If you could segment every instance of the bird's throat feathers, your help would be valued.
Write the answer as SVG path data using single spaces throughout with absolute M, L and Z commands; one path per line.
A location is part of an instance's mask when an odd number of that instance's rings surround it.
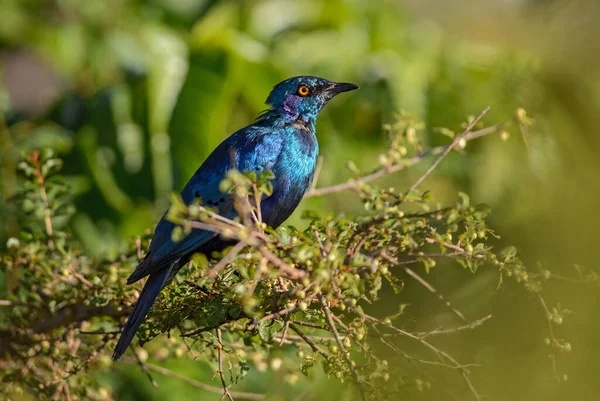
M 307 107 L 302 107 L 302 99 L 296 96 L 290 95 L 283 102 L 280 107 L 268 109 L 258 116 L 257 122 L 275 126 L 292 125 L 306 129 L 312 132 L 315 130 L 316 119 L 320 108 L 313 111 L 307 109 Z
M 286 115 L 291 119 L 295 121 L 299 118 L 300 114 L 300 105 L 303 99 L 297 96 L 288 95 L 282 104 L 282 108 Z

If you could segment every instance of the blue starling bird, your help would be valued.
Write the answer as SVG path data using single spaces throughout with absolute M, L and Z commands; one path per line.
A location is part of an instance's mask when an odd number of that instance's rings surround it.
M 219 190 L 219 185 L 229 169 L 236 168 L 242 172 L 271 170 L 275 175 L 272 194 L 260 202 L 263 222 L 272 227 L 277 227 L 288 218 L 298 205 L 311 184 L 318 154 L 318 144 L 315 134 L 315 124 L 318 114 L 331 98 L 342 92 L 358 89 L 357 85 L 349 83 L 337 83 L 311 76 L 299 76 L 285 80 L 274 87 L 266 101 L 270 108 L 259 116 L 254 123 L 236 132 L 223 141 L 208 157 L 187 184 L 181 193 L 183 201 L 187 204 L 200 197 L 205 204 L 217 206 L 220 215 L 231 218 L 236 216 L 232 198 Z M 174 225 L 163 216 L 157 226 L 149 248 L 149 252 L 126 282 L 130 284 L 148 276 L 147 280 L 121 334 L 113 354 L 113 359 L 117 360 L 126 350 L 147 313 L 159 293 L 193 254 L 199 252 L 210 256 L 212 252 L 224 249 L 230 243 L 213 232 L 195 229 L 180 241 L 174 242 L 171 235 Z

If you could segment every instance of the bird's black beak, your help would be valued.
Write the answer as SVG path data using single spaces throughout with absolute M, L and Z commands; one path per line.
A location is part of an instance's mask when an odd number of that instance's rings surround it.
M 359 86 L 355 84 L 351 83 L 333 83 L 323 91 L 325 94 L 329 99 L 343 92 L 351 91 L 354 90 L 359 89 Z

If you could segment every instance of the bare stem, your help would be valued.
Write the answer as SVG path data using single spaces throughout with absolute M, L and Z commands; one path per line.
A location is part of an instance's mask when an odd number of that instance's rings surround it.
M 328 325 L 336 341 L 346 363 L 348 368 L 352 374 L 359 389 L 361 396 L 362 400 L 365 401 L 366 397 L 363 389 L 357 372 L 352 363 L 352 362 L 347 354 L 333 319 L 331 311 L 329 307 L 325 298 L 322 294 L 318 294 L 318 298 L 321 304 L 323 310 L 325 314 Z
M 295 303 L 285 307 L 285 308 L 267 315 L 247 326 L 248 330 L 253 330 L 257 329 L 260 324 L 265 321 L 271 320 L 288 315 L 291 312 L 295 310 L 297 306 Z
M 427 157 L 439 155 L 445 152 L 451 145 L 441 145 L 408 159 L 404 160 L 400 163 L 378 169 L 367 175 L 353 179 L 347 182 L 319 188 L 312 188 L 306 193 L 305 198 L 320 196 L 347 190 L 357 190 L 361 184 L 367 183 L 400 171 L 408 167 L 411 167 L 417 164 Z M 469 132 L 464 135 L 463 139 L 468 142 L 469 141 L 498 132 L 507 126 L 514 123 L 516 119 L 511 120 L 475 131 Z
M 316 186 L 319 178 L 323 163 L 323 157 L 324 156 L 320 155 L 317 158 L 316 165 L 314 173 L 313 178 L 309 192 L 315 190 L 316 190 Z
M 39 158 L 39 153 L 34 151 L 33 159 L 33 163 L 35 167 L 34 173 L 39 187 L 40 198 L 42 202 L 44 218 L 44 222 L 47 236 L 48 236 L 48 244 L 51 250 L 54 246 L 53 239 L 52 239 L 54 234 L 53 230 L 52 219 L 51 211 L 49 206 L 45 183 L 45 176 L 42 174 L 41 163 L 38 158 Z
M 235 401 L 234 400 L 228 388 L 223 372 L 223 361 L 222 350 L 223 346 L 222 341 L 222 335 L 219 327 L 216 331 L 219 344 L 217 344 L 218 369 L 218 374 L 220 378 L 222 384 L 223 390 L 223 395 L 220 400 L 227 398 L 231 401 Z
M 132 346 L 131 348 L 134 355 L 138 364 L 151 383 L 153 387 L 157 388 L 158 386 L 157 382 L 155 381 L 150 372 L 144 361 L 143 362 L 139 355 L 135 349 L 136 348 Z
M 209 271 L 209 277 L 214 278 L 219 274 L 221 270 L 233 261 L 239 253 L 243 250 L 246 245 L 245 241 L 240 241 L 230 249 L 228 253 L 213 267 Z
M 431 166 L 411 185 L 405 193 L 405 197 L 409 193 L 424 181 L 426 177 L 430 174 L 453 149 L 457 146 L 461 139 L 465 139 L 465 137 L 489 110 L 491 108 L 488 106 L 472 121 L 467 126 L 461 135 L 457 135 L 449 146 L 447 146 L 444 150 Z
M 387 327 L 401 335 L 413 339 L 432 351 L 443 361 L 444 359 L 459 370 L 465 382 L 476 400 L 480 401 L 481 397 L 473 385 L 469 377 L 469 372 L 465 366 L 467 366 L 457 362 L 454 358 L 444 351 L 439 349 L 419 336 L 398 328 L 392 325 L 384 325 L 377 319 L 362 312 L 358 309 L 354 308 L 354 311 L 368 321 L 373 329 L 380 333 L 379 329 L 376 327 L 379 325 Z
M 457 309 L 453 307 L 449 301 L 430 284 L 424 279 L 406 265 L 401 265 L 396 258 L 390 257 L 385 251 L 380 255 L 386 260 L 395 265 L 403 268 L 407 274 L 413 278 L 429 291 L 434 294 L 455 314 L 461 319 L 466 322 L 469 320 Z
M 293 323 L 290 323 L 290 328 L 294 331 L 310 346 L 314 353 L 317 353 L 326 359 L 328 359 L 328 355 L 317 345 L 307 336 Z
M 165 376 L 172 377 L 192 386 L 202 390 L 219 394 L 223 392 L 223 388 L 209 385 L 192 379 L 160 366 L 149 363 L 146 363 L 146 367 L 150 370 L 156 372 Z M 230 394 L 235 398 L 251 400 L 262 400 L 266 398 L 264 394 L 230 391 Z M 124 356 L 123 360 L 128 363 L 136 363 L 134 359 Z
M 260 246 L 258 249 L 268 261 L 272 263 L 280 269 L 281 271 L 292 279 L 301 279 L 308 276 L 308 274 L 306 271 L 295 268 L 279 258 L 264 246 Z
M 454 333 L 466 330 L 470 330 L 482 325 L 483 323 L 492 318 L 491 314 L 479 319 L 474 321 L 468 324 L 452 328 L 447 329 L 443 329 L 439 328 L 428 332 L 416 333 L 422 339 L 433 335 L 448 334 Z

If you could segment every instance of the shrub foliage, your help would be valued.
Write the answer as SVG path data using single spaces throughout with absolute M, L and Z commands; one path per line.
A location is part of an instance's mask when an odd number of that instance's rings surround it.
M 452 139 L 451 144 L 426 150 L 418 134 L 425 127 L 412 116 L 404 113 L 384 128 L 390 136 L 390 149 L 379 158 L 380 167 L 366 174 L 349 164 L 356 177 L 345 183 L 317 189 L 317 176 L 307 197 L 352 189 L 361 198 L 365 211 L 361 216 L 305 213 L 306 229 L 285 226 L 272 230 L 261 221 L 260 198 L 271 191 L 269 171 L 260 175 L 230 171 L 220 188 L 233 194 L 240 217 L 232 221 L 217 215 L 219 210 L 203 205 L 201 199 L 187 206 L 175 195 L 168 216 L 178 227 L 171 233 L 176 241 L 197 228 L 212 230 L 236 243 L 219 255 L 197 255 L 159 297 L 124 362 L 138 364 L 153 382 L 151 372 L 174 375 L 171 371 L 148 361 L 149 353 L 141 346 L 154 339 L 150 355 L 155 362 L 175 357 L 201 360 L 213 365 L 221 386 L 187 381 L 195 386 L 222 394 L 224 399 L 262 399 L 265 395 L 235 392 L 229 388 L 250 370 L 282 370 L 289 382 L 318 368 L 341 381 L 352 382 L 362 399 L 385 399 L 401 393 L 408 373 L 373 350 L 376 343 L 386 346 L 395 355 L 418 364 L 448 366 L 478 400 L 479 396 L 469 377 L 469 368 L 429 341 L 435 335 L 472 329 L 490 317 L 469 321 L 417 272 L 418 265 L 433 275 L 439 262 L 451 260 L 475 273 L 484 265 L 497 270 L 499 279 L 514 279 L 543 302 L 550 327 L 549 343 L 555 351 L 570 351 L 570 345 L 552 334 L 552 325 L 563 321 L 560 308 L 548 309 L 541 295 L 542 280 L 550 274 L 528 271 L 511 247 L 498 251 L 491 245 L 496 234 L 486 223 L 489 207 L 472 203 L 467 195 L 459 192 L 455 204 L 441 205 L 427 192 L 417 188 L 450 151 L 464 149 L 468 141 L 496 132 L 506 137 L 505 126 L 531 123 L 521 109 L 511 121 L 484 128 L 478 118 L 471 118 L 459 134 L 447 129 L 438 130 Z M 4 383 L 0 391 L 6 397 L 27 390 L 41 399 L 110 399 L 110 393 L 99 385 L 88 371 L 110 364 L 110 354 L 121 326 L 138 295 L 139 285 L 125 286 L 125 280 L 148 248 L 149 232 L 131 242 L 129 251 L 114 260 L 92 260 L 69 233 L 68 222 L 73 210 L 68 187 L 58 173 L 62 162 L 49 151 L 37 151 L 25 157 L 19 166 L 24 178 L 21 191 L 14 197 L 14 211 L 20 218 L 21 236 L 9 240 L 1 257 L 7 280 L 7 297 L 0 306 L 9 312 L 1 318 L 0 366 Z M 401 306 L 404 285 L 423 285 L 455 313 L 460 324 L 423 333 L 411 332 L 397 322 L 404 306 L 393 316 L 374 316 L 364 311 L 369 304 L 377 305 L 379 293 L 387 285 L 396 293 Z M 435 161 L 408 190 L 372 186 L 371 181 L 424 161 Z M 404 337 L 421 345 L 431 356 L 430 360 L 409 354 L 395 345 L 394 337 Z M 282 357 L 285 347 L 295 347 L 297 357 Z M 406 283 L 397 276 L 400 270 L 412 279 Z

